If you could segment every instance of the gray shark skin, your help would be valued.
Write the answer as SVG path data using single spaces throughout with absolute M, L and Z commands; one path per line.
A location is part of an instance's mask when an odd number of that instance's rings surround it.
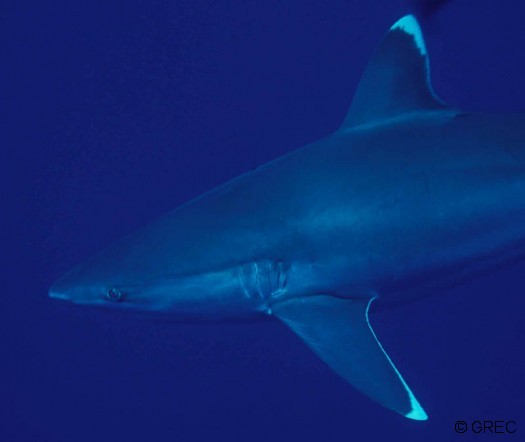
M 421 298 L 522 258 L 525 252 L 525 120 L 524 116 L 469 113 L 449 108 L 437 98 L 430 87 L 427 55 L 419 25 L 412 16 L 403 17 L 391 28 L 367 67 L 343 125 L 332 135 L 268 163 L 189 202 L 69 271 L 51 287 L 49 296 L 82 304 L 155 312 L 179 319 L 254 319 L 272 316 L 284 322 L 322 359 L 356 389 L 386 407 L 414 420 L 426 420 L 425 412 L 379 342 L 369 322 L 367 313 L 374 299 L 385 305 Z

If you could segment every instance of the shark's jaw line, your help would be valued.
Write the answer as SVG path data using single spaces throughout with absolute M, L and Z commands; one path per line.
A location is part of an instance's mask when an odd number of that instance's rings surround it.
M 387 305 L 418 299 L 525 257 L 525 120 L 524 116 L 469 113 L 448 107 L 432 91 L 427 51 L 421 30 L 414 16 L 405 16 L 392 26 L 367 66 L 344 121 L 334 134 L 290 153 L 202 195 L 70 271 L 50 289 L 50 297 L 82 304 L 161 313 L 177 319 L 191 318 L 200 319 L 275 317 L 286 325 L 345 381 L 379 404 L 413 420 L 427 420 L 426 412 L 377 337 L 369 320 L 371 303 Z

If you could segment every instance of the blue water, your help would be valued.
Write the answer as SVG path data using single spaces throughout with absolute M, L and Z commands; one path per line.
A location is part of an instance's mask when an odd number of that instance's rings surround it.
M 5 1 L 0 17 L 2 108 L 1 215 L 0 378 L 0 441 L 70 442 L 171 441 L 383 441 L 489 440 L 503 436 L 454 433 L 455 420 L 516 420 L 518 432 L 506 438 L 521 441 L 525 434 L 524 263 L 418 303 L 372 315 L 371 321 L 383 343 L 431 417 L 427 422 L 408 421 L 361 396 L 323 365 L 298 338 L 277 321 L 252 324 L 180 324 L 152 321 L 121 314 L 80 309 L 46 298 L 50 283 L 75 263 L 190 198 L 264 162 L 329 133 L 341 122 L 368 58 L 389 26 L 412 9 L 415 2 L 387 0 L 259 1 L 159 0 L 115 2 L 39 1 Z M 453 0 L 439 10 L 421 18 L 431 59 L 432 76 L 436 93 L 453 106 L 482 111 L 525 110 L 524 5 L 520 1 L 482 0 Z

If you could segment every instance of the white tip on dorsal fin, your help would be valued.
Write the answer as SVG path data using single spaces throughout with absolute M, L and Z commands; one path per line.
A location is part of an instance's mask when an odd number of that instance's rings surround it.
M 420 26 L 414 16 L 408 15 L 399 20 L 392 26 L 373 56 L 362 77 L 348 113 L 341 128 L 348 128 L 359 125 L 390 118 L 409 112 L 446 109 L 446 106 L 435 96 L 430 83 L 429 66 L 427 52 Z
M 400 30 L 413 37 L 413 39 L 422 56 L 427 56 L 427 52 L 422 32 L 418 22 L 413 15 L 407 15 L 398 20 L 391 28 L 390 31 L 396 30 Z

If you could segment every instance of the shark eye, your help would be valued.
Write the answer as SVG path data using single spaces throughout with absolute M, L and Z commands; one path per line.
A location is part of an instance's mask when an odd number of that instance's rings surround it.
M 113 288 L 109 288 L 106 293 L 106 297 L 111 301 L 117 302 L 121 300 L 123 296 L 123 294 L 119 289 Z

